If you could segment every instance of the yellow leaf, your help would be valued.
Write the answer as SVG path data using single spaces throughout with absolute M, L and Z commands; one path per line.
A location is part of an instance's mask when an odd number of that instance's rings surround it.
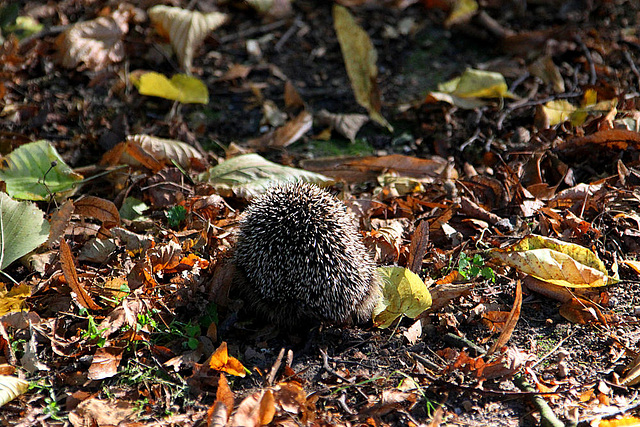
M 138 80 L 133 81 L 140 93 L 144 95 L 155 96 L 184 103 L 194 103 L 207 104 L 209 100 L 208 90 L 205 84 L 197 78 L 183 74 L 176 74 L 169 80 L 164 75 L 154 72 L 151 72 L 140 75 Z
M 456 24 L 466 22 L 475 14 L 478 9 L 478 3 L 474 0 L 456 0 L 453 5 L 452 10 L 450 14 L 446 20 L 444 24 L 448 27 Z
M 491 257 L 534 277 L 541 280 L 557 285 L 575 288 L 582 288 L 604 286 L 616 283 L 618 280 L 608 275 L 606 268 L 596 254 L 584 247 L 550 238 L 536 235 L 528 235 L 517 243 L 509 247 L 498 249 L 493 249 L 488 252 Z
M 378 304 L 373 312 L 374 325 L 380 328 L 388 328 L 401 314 L 411 318 L 415 318 L 430 307 L 432 303 L 431 296 L 427 287 L 420 277 L 406 268 L 398 267 L 382 267 L 377 270 L 383 281 L 383 286 L 382 290 L 383 298 L 379 300 Z
M 473 69 L 468 69 L 460 76 L 437 86 L 439 91 L 463 98 L 516 98 L 513 94 L 508 91 L 508 87 L 504 78 L 500 73 Z
M 381 106 L 380 97 L 377 85 L 377 78 L 378 70 L 376 65 L 377 59 L 377 53 L 368 35 L 356 22 L 353 17 L 345 7 L 334 4 L 333 9 L 334 25 L 343 56 L 345 64 L 357 102 L 368 110 L 371 119 L 384 126 L 390 131 L 394 129 L 380 113 Z
M 24 301 L 31 295 L 31 290 L 29 286 L 25 284 L 20 284 L 13 287 L 10 291 L 6 291 L 4 284 L 0 284 L 0 316 L 10 312 L 22 311 L 25 305 Z
M 219 12 L 208 13 L 204 14 L 200 12 L 187 10 L 176 7 L 157 5 L 148 10 L 148 14 L 150 19 L 156 26 L 159 32 L 168 36 L 173 49 L 183 69 L 188 72 L 191 68 L 195 50 L 202 42 L 210 32 L 224 24 L 227 19 L 227 15 Z
M 246 368 L 240 363 L 238 359 L 228 355 L 227 344 L 226 342 L 222 342 L 218 349 L 213 353 L 208 362 L 210 368 L 218 371 L 225 372 L 231 375 L 243 377 L 246 375 Z

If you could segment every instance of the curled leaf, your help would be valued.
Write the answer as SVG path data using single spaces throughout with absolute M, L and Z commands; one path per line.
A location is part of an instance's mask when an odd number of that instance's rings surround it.
M 383 280 L 382 294 L 383 298 L 379 300 L 378 304 L 373 311 L 373 317 L 374 325 L 380 328 L 387 328 L 399 317 L 403 315 L 411 318 L 415 318 L 430 307 L 432 303 L 431 296 L 427 287 L 420 277 L 406 268 L 398 267 L 380 267 L 377 272 Z

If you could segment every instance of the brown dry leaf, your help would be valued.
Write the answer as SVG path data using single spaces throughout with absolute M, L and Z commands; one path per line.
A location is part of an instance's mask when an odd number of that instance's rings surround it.
M 246 368 L 235 358 L 228 355 L 227 344 L 226 342 L 222 342 L 218 348 L 204 365 L 208 365 L 211 369 L 227 373 L 236 376 L 244 377 L 246 374 Z
M 425 255 L 429 241 L 429 225 L 428 221 L 424 220 L 419 223 L 411 237 L 411 242 L 407 264 L 407 268 L 414 273 L 419 273 L 422 268 L 423 259 Z
M 207 425 L 210 427 L 216 426 L 217 427 L 224 427 L 232 413 L 234 405 L 234 396 L 223 373 L 221 373 L 216 394 L 216 400 L 207 412 Z
M 219 12 L 208 13 L 204 14 L 200 12 L 187 10 L 176 7 L 172 7 L 161 5 L 157 5 L 148 10 L 149 17 L 156 27 L 159 33 L 168 37 L 175 53 L 182 68 L 188 72 L 191 70 L 195 49 L 201 44 L 209 33 L 224 24 L 227 20 L 227 15 Z
M 628 266 L 634 270 L 635 272 L 640 274 L 640 261 L 630 260 L 622 260 L 620 263 Z
M 61 266 L 64 276 L 72 291 L 72 295 L 78 304 L 87 309 L 96 310 L 100 310 L 101 307 L 95 303 L 79 281 L 73 257 L 69 246 L 63 238 L 60 242 L 60 260 Z
M 76 214 L 97 219 L 102 222 L 112 224 L 118 226 L 120 225 L 120 217 L 119 212 L 114 203 L 108 200 L 93 196 L 83 196 L 83 197 L 75 201 L 73 205 L 76 209 L 74 211 Z
M 448 171 L 448 161 L 440 156 L 433 156 L 429 158 L 419 158 L 397 154 L 382 156 L 313 159 L 301 161 L 301 167 L 328 176 L 350 182 L 359 182 L 376 180 L 381 173 L 393 171 L 400 176 L 412 177 L 423 180 L 427 178 L 436 178 Z M 457 179 L 457 173 L 453 170 L 453 176 L 446 176 L 451 179 Z
M 347 138 L 352 142 L 354 142 L 357 134 L 361 127 L 369 121 L 369 117 L 361 114 L 335 114 L 331 113 L 326 110 L 321 110 L 316 116 L 317 123 L 322 126 L 328 126 Z
M 68 68 L 74 68 L 83 62 L 87 68 L 99 71 L 111 63 L 121 61 L 125 55 L 124 45 L 122 39 L 128 31 L 128 22 L 131 12 L 127 8 L 116 10 L 110 17 L 100 17 L 90 21 L 80 22 L 75 24 L 58 36 L 56 43 L 59 52 L 62 65 Z
M 95 398 L 90 398 L 81 402 L 69 415 L 69 421 L 75 427 L 85 427 L 90 426 L 101 427 L 105 427 L 121 425 L 128 425 L 129 420 L 135 419 L 135 415 L 138 411 L 135 406 L 125 401 L 120 400 L 116 401 L 108 401 Z
M 476 376 L 481 379 L 490 380 L 499 378 L 510 377 L 519 371 L 520 369 L 529 364 L 535 359 L 535 355 L 530 354 L 513 347 L 508 347 L 505 352 L 499 354 L 498 359 L 487 363 L 483 362 L 476 364 Z
M 488 328 L 491 333 L 496 331 L 500 332 L 504 330 L 505 324 L 511 312 L 501 311 L 489 311 L 482 314 L 481 322 L 484 326 Z
M 99 164 L 104 165 L 114 166 L 121 163 L 123 157 L 133 159 L 143 166 L 155 173 L 163 169 L 164 165 L 160 162 L 151 154 L 146 151 L 138 144 L 132 141 L 126 141 L 118 144 L 113 148 L 104 154 Z M 126 153 L 129 157 L 125 156 Z
M 564 80 L 558 68 L 554 63 L 551 55 L 547 54 L 538 58 L 537 60 L 528 67 L 530 73 L 542 79 L 545 84 L 551 83 L 553 88 L 556 93 L 565 93 L 565 87 Z
M 447 305 L 450 301 L 470 292 L 470 290 L 476 285 L 473 283 L 458 284 L 452 283 L 440 283 L 430 290 L 432 298 L 432 305 L 427 312 L 436 312 Z M 454 276 L 458 280 L 465 280 L 456 269 L 448 276 Z
M 487 356 L 493 354 L 498 349 L 504 347 L 511 337 L 520 316 L 522 300 L 522 293 L 521 282 L 518 280 L 516 287 L 516 291 L 514 303 L 511 311 L 505 323 L 504 328 L 496 341 L 486 353 Z
M 559 314 L 571 322 L 579 324 L 596 323 L 600 323 L 606 326 L 609 322 L 610 316 L 603 314 L 596 304 L 583 298 L 578 297 L 574 297 L 562 305 L 559 310 Z
M 258 138 L 248 141 L 248 145 L 255 148 L 263 148 L 267 147 L 276 148 L 283 148 L 292 144 L 298 140 L 312 128 L 313 118 L 311 114 L 303 110 L 297 117 L 284 124 L 284 125 Z
M 112 377 L 117 374 L 118 368 L 123 355 L 123 349 L 115 347 L 104 347 L 98 349 L 94 355 L 90 366 L 88 370 L 88 379 L 95 380 L 99 380 Z
M 357 102 L 367 109 L 372 120 L 393 131 L 393 127 L 389 123 L 380 113 L 381 107 L 380 95 L 377 83 L 378 70 L 376 65 L 377 59 L 377 53 L 367 33 L 360 27 L 347 9 L 334 3 L 333 11 L 334 26 L 341 49 L 347 71 Z
M 52 216 L 50 223 L 50 230 L 47 242 L 47 247 L 51 249 L 59 244 L 60 240 L 63 236 L 71 219 L 71 217 L 74 211 L 74 203 L 69 199 L 63 203 L 60 207 Z
M 253 67 L 240 64 L 232 64 L 229 68 L 217 81 L 229 81 L 238 79 L 243 80 L 248 76 L 251 71 L 252 71 Z M 286 97 L 286 86 L 285 88 L 285 99 Z
M 405 230 L 405 226 L 401 220 L 390 220 L 384 222 L 382 227 L 376 230 L 372 230 L 365 238 L 365 243 L 370 252 L 374 253 L 374 259 L 377 264 L 396 264 L 400 255 L 400 247 L 402 243 L 402 237 Z
M 272 390 L 266 390 L 260 401 L 258 413 L 258 419 L 260 425 L 266 425 L 270 424 L 274 417 L 276 413 L 275 403 L 275 399 Z
M 305 104 L 299 93 L 291 81 L 287 80 L 285 83 L 284 96 L 284 100 L 286 108 L 304 108 Z
M 164 245 L 155 247 L 148 252 L 149 259 L 154 272 L 175 268 L 180 263 L 182 252 L 181 246 L 177 242 L 171 241 L 169 243 Z
M 248 396 L 241 402 L 231 419 L 229 425 L 233 427 L 248 427 L 259 426 L 259 403 L 264 392 L 257 392 Z
M 197 171 L 203 171 L 207 166 L 207 162 L 204 156 L 195 148 L 181 141 L 154 137 L 147 135 L 142 134 L 128 136 L 126 142 L 130 145 L 138 145 L 147 153 L 154 157 L 158 161 L 165 165 L 170 165 L 174 162 L 184 169 L 188 170 L 193 169 Z M 119 161 L 133 166 L 137 166 L 141 164 L 134 156 L 129 156 L 126 150 Z

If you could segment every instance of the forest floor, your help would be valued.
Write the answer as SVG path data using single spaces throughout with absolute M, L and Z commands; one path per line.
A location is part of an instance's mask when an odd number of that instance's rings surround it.
M 393 130 L 370 120 L 354 135 L 340 127 L 361 120 L 369 112 L 357 102 L 345 62 L 334 24 L 335 2 L 278 0 L 263 14 L 241 1 L 217 2 L 228 21 L 197 43 L 189 72 L 207 86 L 209 102 L 185 103 L 140 94 L 132 81 L 145 70 L 172 76 L 186 67 L 150 22 L 147 12 L 157 1 L 64 0 L 0 2 L 0 25 L 4 42 L 0 50 L 0 169 L 7 193 L 15 200 L 33 200 L 47 222 L 48 235 L 34 254 L 6 266 L 0 318 L 0 374 L 25 381 L 0 411 L 2 425 L 146 426 L 221 425 L 491 425 L 622 425 L 638 413 L 637 370 L 640 345 L 640 2 L 633 0 L 481 0 L 478 9 L 453 17 L 454 5 L 475 4 L 473 0 L 342 0 L 377 51 L 377 87 L 369 89 L 374 111 L 389 121 Z M 332 179 L 329 188 L 357 213 L 366 242 L 379 264 L 408 267 L 429 285 L 434 305 L 416 319 L 403 317 L 388 328 L 319 326 L 311 331 L 283 332 L 248 314 L 230 285 L 228 264 L 240 215 L 255 192 L 259 172 L 239 184 L 215 181 L 210 168 L 245 153 Z M 495 260 L 490 253 L 532 235 L 573 243 L 572 252 L 595 254 L 604 267 L 604 284 L 585 278 L 567 288 L 548 284 L 561 273 L 539 272 Z M 25 196 L 12 187 L 18 150 L 44 139 L 61 157 L 48 157 L 34 184 L 46 190 L 45 197 Z M 210 14 L 215 2 L 172 0 L 164 4 Z M 95 22 L 105 18 L 102 36 L 70 33 L 74 24 Z M 468 70 L 481 70 L 469 77 L 472 90 L 441 85 Z M 547 262 L 524 248 L 524 265 Z M 507 86 L 485 84 L 486 77 L 502 76 Z M 148 137 L 180 141 L 184 146 L 162 141 L 147 145 Z M 83 179 L 67 188 L 54 179 Z M 3 258 L 10 243 L 2 236 Z M 330 125 L 323 110 L 336 115 Z M 59 169 L 66 163 L 77 175 Z

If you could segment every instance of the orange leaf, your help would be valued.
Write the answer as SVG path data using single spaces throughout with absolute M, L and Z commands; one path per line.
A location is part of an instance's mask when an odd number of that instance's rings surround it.
M 260 400 L 259 413 L 259 421 L 260 425 L 266 425 L 270 423 L 273 419 L 275 415 L 276 411 L 275 404 L 275 399 L 272 390 L 267 390 Z
M 496 341 L 488 351 L 486 355 L 492 354 L 498 349 L 504 346 L 509 340 L 519 319 L 522 301 L 522 290 L 521 283 L 518 279 L 516 290 L 516 293 L 513 307 L 505 324 L 505 326 L 502 332 Z
M 228 355 L 227 344 L 226 342 L 222 342 L 219 348 L 213 353 L 208 362 L 209 367 L 214 370 L 228 373 L 232 375 L 244 377 L 246 374 L 246 368 L 235 358 Z
M 81 284 L 79 281 L 72 254 L 68 244 L 63 238 L 60 243 L 60 260 L 63 273 L 67 283 L 68 283 L 75 295 L 75 299 L 82 307 L 93 310 L 100 310 L 101 306 L 97 305 Z
M 225 375 L 221 373 L 216 394 L 216 400 L 207 412 L 207 425 L 210 426 L 226 425 L 234 406 L 234 398 L 233 393 L 230 389 L 227 381 Z

